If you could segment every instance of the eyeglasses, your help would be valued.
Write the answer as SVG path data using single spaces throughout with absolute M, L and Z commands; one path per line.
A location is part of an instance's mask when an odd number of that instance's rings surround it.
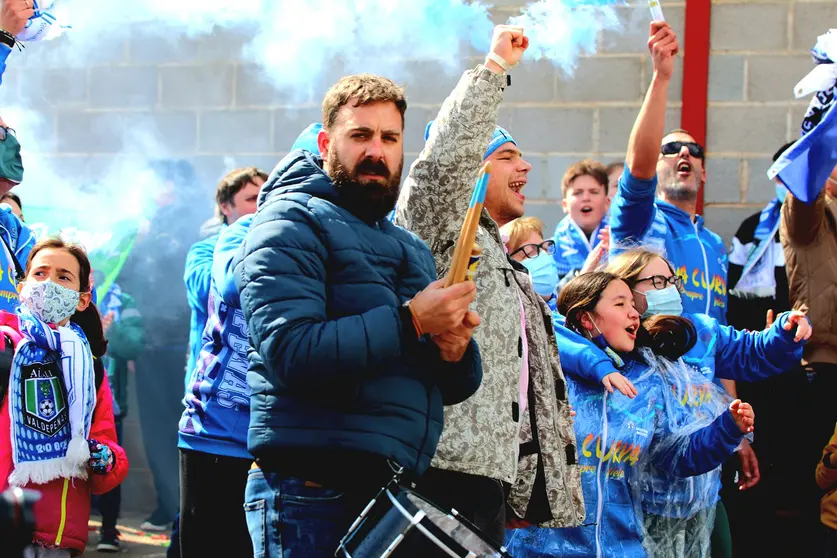
M 703 160 L 704 158 L 704 151 L 701 145 L 694 142 L 687 142 L 675 141 L 661 145 L 661 153 L 665 156 L 670 156 L 679 154 L 683 146 L 687 147 L 691 156 Z
M 6 127 L 0 127 L 0 141 L 5 141 L 9 133 L 16 136 L 16 132 L 14 129 Z
M 522 252 L 528 258 L 534 258 L 538 256 L 541 250 L 545 251 L 548 255 L 554 255 L 555 251 L 555 241 L 551 240 L 546 240 L 539 244 L 532 243 L 523 245 L 509 255 L 513 256 L 519 252 Z
M 669 285 L 675 286 L 678 290 L 682 289 L 684 283 L 682 278 L 676 275 L 674 275 L 667 277 L 660 275 L 656 275 L 644 278 L 643 278 L 636 281 L 636 285 L 642 282 L 651 281 L 654 288 L 659 290 L 665 288 Z

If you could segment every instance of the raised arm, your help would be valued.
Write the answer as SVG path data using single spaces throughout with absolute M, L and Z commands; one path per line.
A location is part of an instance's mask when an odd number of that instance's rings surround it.
M 769 329 L 757 332 L 738 330 L 732 327 L 718 324 L 715 331 L 717 347 L 715 359 L 717 377 L 740 381 L 757 381 L 787 371 L 800 361 L 805 339 L 796 340 L 798 326 L 810 331 L 810 325 L 800 312 L 782 313 Z
M 665 22 L 652 22 L 648 44 L 652 59 L 654 73 L 644 101 L 629 138 L 625 169 L 619 181 L 618 195 L 614 197 L 610 221 L 613 240 L 612 251 L 618 250 L 620 244 L 629 239 L 639 242 L 653 222 L 655 211 L 654 200 L 656 196 L 656 167 L 664 132 L 668 90 L 674 66 L 674 59 L 679 49 L 676 36 Z
M 403 186 L 397 206 L 395 222 L 415 233 L 426 242 L 436 257 L 455 242 L 464 218 L 485 151 L 496 125 L 498 108 L 502 100 L 506 79 L 503 69 L 494 61 L 488 59 L 485 64 L 466 72 L 443 105 L 429 132 L 428 139 L 418 159 L 413 165 Z M 516 63 L 526 48 L 513 44 L 524 39 L 519 27 L 497 26 L 490 50 L 510 64 Z

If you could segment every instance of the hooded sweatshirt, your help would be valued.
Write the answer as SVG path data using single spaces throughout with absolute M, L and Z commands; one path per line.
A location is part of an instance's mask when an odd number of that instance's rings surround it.
M 703 216 L 696 216 L 693 223 L 689 214 L 666 202 L 656 198 L 657 176 L 650 180 L 643 180 L 633 177 L 627 165 L 619 182 L 618 193 L 614 198 L 610 216 L 611 240 L 610 257 L 627 249 L 644 246 L 662 253 L 675 267 L 676 274 L 683 279 L 685 292 L 683 302 L 684 312 L 709 314 L 722 324 L 726 324 L 728 256 L 726 248 L 720 236 L 705 228 Z
M 179 424 L 179 447 L 209 454 L 243 458 L 251 458 L 247 448 L 247 434 L 250 412 L 250 392 L 247 383 L 247 350 L 249 346 L 247 326 L 235 286 L 230 264 L 237 249 L 242 245 L 253 218 L 248 215 L 227 226 L 217 238 L 211 268 L 211 278 L 208 295 L 208 315 L 202 337 L 203 345 L 196 360 L 196 364 L 188 379 L 186 393 L 183 401 L 185 408 Z

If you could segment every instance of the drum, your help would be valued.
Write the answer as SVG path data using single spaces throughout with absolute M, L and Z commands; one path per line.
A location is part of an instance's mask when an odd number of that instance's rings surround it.
M 428 557 L 474 558 L 481 557 L 511 558 L 510 554 L 503 548 L 492 543 L 474 526 L 453 509 L 449 514 L 411 490 L 398 485 L 394 480 L 382 490 L 366 507 L 352 525 L 334 555 L 345 558 Z

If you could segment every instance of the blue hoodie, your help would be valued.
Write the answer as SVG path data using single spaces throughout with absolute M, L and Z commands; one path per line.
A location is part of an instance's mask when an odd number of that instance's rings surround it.
M 691 221 L 689 214 L 668 203 L 656 198 L 657 178 L 642 180 L 632 177 L 627 164 L 619 181 L 618 194 L 614 197 L 610 215 L 611 239 L 610 256 L 630 248 L 644 246 L 664 254 L 674 267 L 676 272 L 684 281 L 685 294 L 683 303 L 685 313 L 706 313 L 726 325 L 727 283 L 728 259 L 726 246 L 718 235 L 705 228 L 703 216 L 696 216 L 695 223 Z
M 8 205 L 0 203 L 0 233 L 24 271 L 31 250 L 36 242 L 35 236 L 28 227 L 15 216 Z M 0 310 L 14 313 L 19 303 L 17 283 L 15 276 L 15 265 L 11 254 L 7 251 L 6 246 L 0 243 Z
M 684 316 L 692 321 L 697 331 L 697 344 L 681 358 L 696 370 L 708 381 L 713 381 L 716 376 L 732 380 L 753 382 L 784 372 L 801 359 L 804 342 L 794 343 L 795 332 L 783 330 L 789 314 L 783 313 L 770 329 L 762 332 L 739 331 L 729 326 L 719 324 L 715 319 L 703 314 L 688 314 Z M 713 493 L 715 503 L 720 486 L 720 475 L 712 474 L 686 479 L 673 477 L 661 469 L 654 469 L 648 482 L 644 484 L 642 498 L 643 511 L 661 515 L 687 517 L 704 507 L 707 502 L 695 500 L 694 494 Z M 562 327 L 556 329 L 561 351 L 562 366 L 581 371 L 580 375 L 587 381 L 600 385 L 605 375 L 618 371 L 609 357 L 593 343 Z M 685 418 L 694 412 L 690 405 L 683 405 L 680 410 Z M 567 338 L 575 343 L 569 344 Z
M 559 285 L 561 286 L 576 276 L 583 266 L 590 253 L 600 242 L 598 236 L 601 230 L 608 225 L 608 218 L 606 214 L 589 239 L 571 217 L 567 215 L 556 226 L 553 237 L 555 244 L 554 260 L 557 266 L 560 279 Z
M 219 237 L 217 233 L 197 242 L 191 246 L 187 255 L 184 276 L 187 298 L 191 311 L 191 320 L 189 344 L 189 358 L 186 369 L 185 382 L 187 387 L 203 344 L 202 339 L 208 316 L 207 311 L 211 280 L 211 273 L 213 254 Z
M 225 227 L 221 234 L 215 237 L 216 243 L 211 265 L 211 278 L 208 295 L 208 316 L 202 338 L 203 345 L 188 381 L 186 394 L 183 401 L 185 408 L 179 424 L 179 447 L 210 454 L 251 459 L 247 446 L 250 400 L 246 377 L 248 365 L 247 352 L 249 345 L 247 327 L 238 297 L 230 264 L 236 251 L 242 243 L 252 221 L 252 215 L 237 220 L 233 225 Z
M 715 412 L 691 417 L 692 429 L 685 433 L 672 412 L 671 391 L 675 382 L 659 373 L 657 361 L 652 368 L 645 359 L 653 357 L 647 349 L 627 356 L 622 373 L 634 383 L 639 393 L 633 400 L 619 393 L 608 394 L 600 384 L 591 384 L 580 371 L 563 360 L 565 349 L 575 351 L 586 344 L 586 339 L 556 324 L 559 350 L 569 389 L 569 398 L 576 412 L 575 427 L 579 448 L 579 464 L 587 513 L 581 527 L 558 529 L 529 528 L 507 532 L 506 547 L 514 557 L 556 556 L 567 557 L 574 556 L 642 557 L 647 554 L 642 544 L 641 514 L 636 490 L 646 461 L 650 460 L 659 467 L 682 476 L 698 475 L 717 468 L 732 454 L 742 435 L 731 414 L 715 404 Z M 678 370 L 686 381 L 698 383 L 704 389 L 722 395 L 722 391 L 682 365 Z

